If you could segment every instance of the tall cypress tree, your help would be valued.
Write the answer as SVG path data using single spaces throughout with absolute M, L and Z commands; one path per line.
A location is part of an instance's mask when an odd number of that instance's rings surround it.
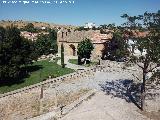
M 64 47 L 62 42 L 61 47 L 61 65 L 63 69 L 65 67 L 64 62 Z

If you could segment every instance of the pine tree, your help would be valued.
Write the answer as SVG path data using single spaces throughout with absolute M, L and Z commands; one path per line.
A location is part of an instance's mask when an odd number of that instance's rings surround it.
M 133 16 L 129 16 L 126 14 L 123 15 L 122 18 L 126 18 L 127 20 L 128 21 L 124 24 L 126 28 L 130 32 L 129 37 L 130 38 L 134 40 L 135 44 L 134 44 L 136 48 L 138 48 L 141 53 L 144 51 L 146 51 L 145 55 L 143 54 L 137 56 L 133 54 L 129 57 L 132 58 L 129 60 L 133 63 L 137 64 L 141 69 L 143 73 L 143 76 L 141 88 L 141 109 L 144 110 L 145 104 L 146 83 L 147 78 L 146 77 L 147 73 L 150 72 L 155 72 L 154 70 L 159 66 L 160 62 L 160 11 L 156 12 L 158 13 L 148 13 L 146 11 L 143 15 Z M 145 34 L 142 36 L 137 35 L 136 33 L 140 33 L 142 29 L 145 29 Z

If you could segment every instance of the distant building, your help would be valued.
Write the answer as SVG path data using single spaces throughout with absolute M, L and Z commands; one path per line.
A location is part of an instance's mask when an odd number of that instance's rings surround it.
M 93 29 L 91 28 L 96 27 L 95 23 L 85 23 L 84 29 L 85 28 Z
M 137 56 L 137 57 L 142 55 L 145 56 L 146 54 L 146 50 L 145 48 L 142 52 L 139 50 L 138 49 L 135 45 L 135 44 L 134 40 L 130 39 L 128 41 L 129 48 L 128 49 L 131 53 L 132 54 L 135 56 Z
M 145 56 L 147 52 L 146 48 L 145 50 L 144 48 L 143 51 L 140 51 L 135 44 L 136 44 L 136 41 L 132 40 L 134 39 L 129 39 L 128 42 L 129 48 L 128 49 L 132 55 L 133 53 L 134 56 L 138 56 L 136 57 L 143 55 L 141 56 Z M 147 32 L 142 32 L 136 31 L 132 31 L 134 36 L 137 37 L 144 37 L 149 33 Z
M 27 39 L 30 40 L 34 41 L 37 40 L 38 36 L 41 34 L 45 35 L 50 33 L 46 32 L 42 32 L 38 33 L 33 33 L 25 31 L 21 31 L 21 36 L 22 36 Z
M 40 28 L 43 30 L 45 30 L 47 28 L 43 26 L 43 27 Z
M 22 33 L 21 31 L 21 36 L 22 36 L 27 39 L 30 40 L 35 41 L 37 39 L 38 35 L 38 33 L 33 33 L 25 31 L 23 31 Z

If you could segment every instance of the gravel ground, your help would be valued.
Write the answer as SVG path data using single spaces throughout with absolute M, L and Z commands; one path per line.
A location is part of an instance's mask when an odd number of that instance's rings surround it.
M 128 70 L 117 69 L 107 68 L 107 70 L 110 69 L 110 72 L 96 72 L 96 73 L 94 77 L 87 77 L 84 79 L 76 80 L 69 83 L 61 83 L 56 89 L 59 91 L 73 91 L 84 88 L 95 89 L 97 89 L 97 92 L 95 96 L 90 100 L 86 101 L 81 105 L 79 107 L 72 111 L 67 115 L 63 118 L 60 120 L 147 120 L 147 118 L 136 111 L 139 109 L 132 103 L 128 103 L 125 99 L 122 99 L 118 97 L 114 97 L 111 95 L 106 95 L 105 92 L 102 92 L 104 88 L 101 86 L 105 86 L 106 84 L 106 82 L 110 84 L 111 83 L 114 81 L 121 81 L 126 80 L 131 81 L 135 79 L 135 78 L 132 74 L 134 73 Z M 140 72 L 135 71 L 135 76 Z
M 59 91 L 75 91 L 82 88 L 86 88 L 93 89 L 102 90 L 102 89 L 101 85 L 105 84 L 107 80 L 109 82 L 119 80 L 131 80 L 135 79 L 135 78 L 130 71 L 127 70 L 118 72 L 116 71 L 112 71 L 110 68 L 111 72 L 96 72 L 95 76 L 93 77 L 88 77 L 81 79 L 77 80 L 73 80 L 70 82 L 67 83 L 63 82 L 65 83 L 60 83 L 58 87 L 55 88 Z M 136 71 L 135 76 L 137 73 Z
M 72 111 L 60 120 L 149 120 L 149 119 L 138 112 L 136 107 L 132 104 L 131 103 L 127 103 L 125 100 L 118 98 L 113 98 L 110 96 L 104 94 L 104 92 L 102 92 L 98 91 L 91 99 L 82 103 L 79 107 Z
M 138 76 L 139 72 L 140 71 L 124 70 L 120 68 L 108 67 L 105 69 L 107 72 L 98 71 L 96 72 L 94 77 L 87 77 L 82 79 L 72 80 L 64 82 L 58 84 L 56 88 L 53 90 L 52 86 L 51 88 L 46 90 L 45 93 L 52 94 L 56 91 L 57 92 L 62 92 L 66 93 L 76 91 L 83 89 L 96 89 L 97 91 L 96 95 L 90 100 L 86 101 L 75 110 L 72 111 L 61 120 L 136 120 L 144 120 L 145 117 L 137 112 L 138 108 L 132 103 L 128 103 L 125 99 L 122 99 L 118 97 L 114 97 L 111 95 L 106 95 L 105 92 L 103 85 L 104 86 L 108 83 L 110 84 L 115 81 L 115 82 L 120 81 L 126 80 L 131 81 L 136 78 L 132 75 L 134 73 L 135 76 Z M 114 91 L 114 89 L 110 90 L 114 92 L 120 92 L 118 91 Z M 49 120 L 47 119 L 39 118 L 42 120 Z

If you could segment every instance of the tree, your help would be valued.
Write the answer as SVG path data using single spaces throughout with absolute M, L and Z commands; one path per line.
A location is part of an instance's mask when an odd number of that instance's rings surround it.
M 84 58 L 85 63 L 87 58 L 88 60 L 91 56 L 91 53 L 94 48 L 92 42 L 88 39 L 86 38 L 85 40 L 81 41 L 78 45 L 78 52 L 77 52 L 79 57 L 82 58 Z
M 99 28 L 102 29 L 107 29 L 108 25 L 104 24 L 102 25 L 100 25 Z
M 26 59 L 24 59 L 24 63 L 26 63 L 26 65 L 31 64 L 33 60 L 37 60 L 38 58 L 39 57 L 35 54 L 36 48 L 35 50 L 34 42 L 23 38 L 22 40 L 23 44 L 21 48 L 22 48 L 21 51 L 21 53 L 22 57 Z M 29 57 L 27 58 L 24 57 Z
M 108 44 L 107 54 L 106 52 L 107 59 L 111 60 L 115 60 L 119 61 L 120 59 L 125 58 L 128 56 L 127 44 L 125 38 L 123 36 L 123 32 L 120 30 L 116 30 L 113 34 L 113 36 L 111 40 Z
M 62 42 L 61 47 L 61 65 L 63 69 L 65 67 L 64 60 L 64 47 Z
M 116 28 L 115 23 L 111 23 L 113 24 L 108 24 L 107 28 L 110 30 L 114 30 Z
M 48 35 L 44 35 L 42 34 L 39 36 L 38 37 L 35 43 L 36 51 L 38 56 L 45 55 L 46 55 L 50 54 L 51 44 L 49 40 Z
M 23 29 L 23 30 L 34 33 L 35 32 L 37 32 L 37 30 L 35 29 L 33 24 L 32 23 L 28 23 Z
M 54 54 L 57 53 L 58 49 L 57 44 L 57 38 L 56 31 L 52 30 L 50 30 L 48 35 L 46 34 L 47 35 L 40 34 L 42 35 L 38 36 L 37 40 L 35 41 L 35 45 L 36 51 L 38 56 L 52 54 L 50 53 Z
M 20 36 L 20 32 L 18 28 L 17 28 L 12 25 L 11 27 L 8 27 L 5 29 L 1 27 L 0 30 L 0 82 L 5 82 L 9 80 L 9 81 L 13 80 L 18 77 L 20 76 L 21 71 L 21 67 L 26 65 L 32 63 L 32 56 L 31 58 L 32 49 L 29 42 L 27 40 Z
M 51 52 L 55 54 L 56 53 L 58 52 L 57 37 L 57 31 L 53 29 L 54 30 L 49 29 L 49 40 L 51 43 L 51 47 L 52 51 Z
M 116 27 L 114 23 L 110 24 L 106 25 L 108 24 L 101 25 L 97 28 L 99 29 L 101 34 L 106 34 L 111 33 L 111 32 L 116 30 Z M 107 31 L 106 32 L 106 30 L 107 30 Z M 109 31 L 108 32 L 108 30 L 109 30 Z
M 160 62 L 160 11 L 156 12 L 158 13 L 150 13 L 146 12 L 142 15 L 136 16 L 130 16 L 126 14 L 125 13 L 122 17 L 128 20 L 127 21 L 125 24 L 124 24 L 126 28 L 130 33 L 129 37 L 130 39 L 134 39 L 135 43 L 136 44 L 134 44 L 136 48 L 140 48 L 139 50 L 143 53 L 145 49 L 146 52 L 144 56 L 144 54 L 139 55 L 141 56 L 136 56 L 133 54 L 129 57 L 131 58 L 130 61 L 137 64 L 142 70 L 143 72 L 143 78 L 141 88 L 141 109 L 144 110 L 145 102 L 146 83 L 147 78 L 146 77 L 147 73 L 150 72 L 155 72 L 155 70 L 158 66 Z M 146 30 L 145 32 L 141 33 L 140 30 L 142 28 Z M 140 35 L 139 35 L 140 33 L 142 34 Z
M 87 31 L 91 29 L 87 28 L 83 27 L 85 26 L 81 26 L 79 27 L 78 27 L 74 30 L 77 31 L 84 31 L 82 30 Z

